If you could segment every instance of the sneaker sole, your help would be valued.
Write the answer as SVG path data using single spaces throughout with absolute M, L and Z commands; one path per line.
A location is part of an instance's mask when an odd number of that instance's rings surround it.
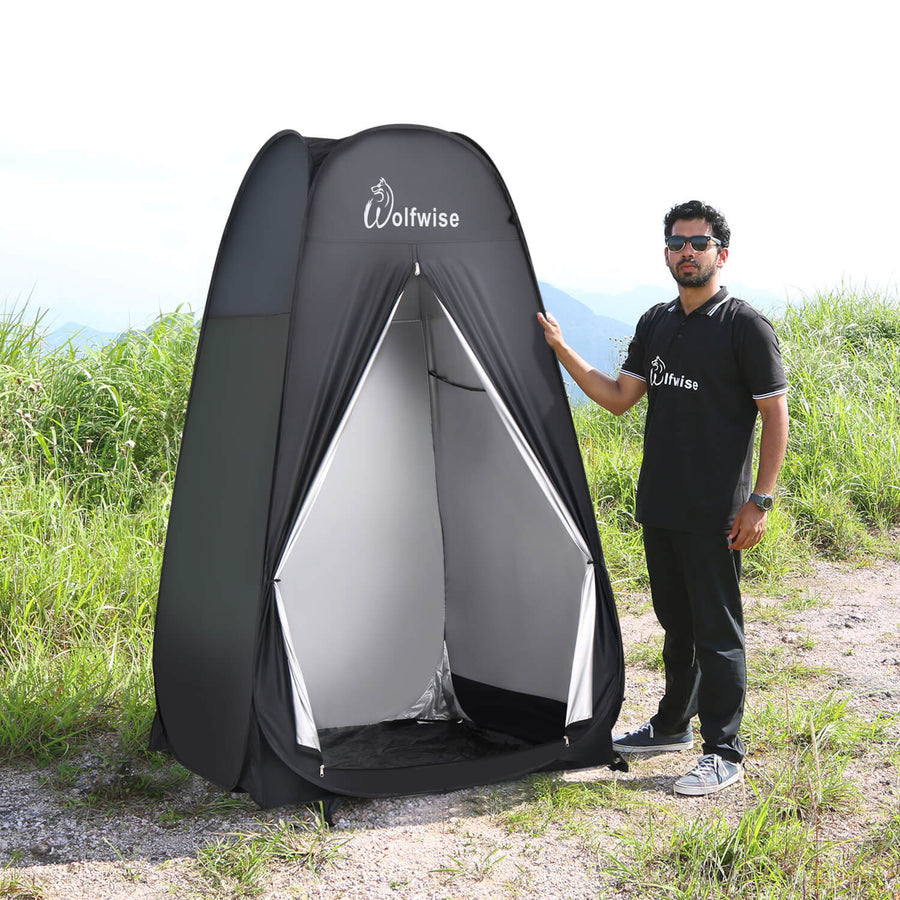
M 685 743 L 658 745 L 642 747 L 637 747 L 629 745 L 613 743 L 612 747 L 615 751 L 623 754 L 636 755 L 648 755 L 666 752 L 673 752 L 692 749 L 694 745 L 693 740 L 689 743 Z
M 703 796 L 720 791 L 738 782 L 742 781 L 743 773 L 741 769 L 737 773 L 724 781 L 713 786 L 689 785 L 684 785 L 680 786 L 676 783 L 673 787 L 674 793 L 686 796 Z

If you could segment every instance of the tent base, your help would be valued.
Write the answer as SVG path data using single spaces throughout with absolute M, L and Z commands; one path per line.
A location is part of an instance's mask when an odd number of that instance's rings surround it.
M 472 760 L 511 753 L 530 747 L 530 743 L 508 735 L 477 728 L 464 721 L 443 721 L 400 720 L 353 727 L 326 729 L 319 733 L 323 761 L 328 769 L 392 769 L 426 764 L 435 765 Z
M 311 775 L 318 767 L 314 754 L 298 749 L 295 764 L 311 772 L 304 777 L 285 763 L 273 749 L 258 726 L 251 728 L 243 772 L 237 785 L 220 785 L 224 789 L 248 794 L 263 809 L 289 805 L 310 805 L 329 822 L 340 795 L 363 797 L 397 796 L 439 792 L 510 780 L 532 772 L 551 772 L 608 765 L 612 770 L 628 771 L 627 764 L 611 751 L 608 722 L 603 728 L 573 729 L 583 739 L 568 749 L 557 741 L 541 745 L 484 729 L 463 721 L 420 722 L 409 720 L 321 731 L 323 759 L 329 774 Z M 150 736 L 149 749 L 170 754 L 176 758 L 158 715 Z
M 316 806 L 323 801 L 322 814 L 327 822 L 330 817 L 330 803 L 336 798 L 334 793 L 303 777 L 291 769 L 275 754 L 257 727 L 252 730 L 249 740 L 247 760 L 238 783 L 234 785 L 223 785 L 216 782 L 222 789 L 237 793 L 247 793 L 260 808 L 265 809 L 288 805 L 305 805 Z M 151 727 L 147 750 L 164 753 L 184 765 L 171 745 L 158 712 Z M 213 780 L 208 772 L 198 771 L 201 776 Z

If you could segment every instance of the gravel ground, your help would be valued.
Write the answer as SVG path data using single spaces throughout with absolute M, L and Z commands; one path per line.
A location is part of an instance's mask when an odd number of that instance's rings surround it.
M 160 761 L 123 763 L 102 747 L 43 767 L 26 762 L 0 766 L 0 867 L 0 896 L 24 898 L 116 898 L 225 897 L 234 893 L 204 877 L 195 854 L 227 834 L 257 831 L 267 823 L 290 822 L 315 831 L 316 819 L 308 809 L 290 808 L 261 812 L 240 795 L 230 795 Z M 628 827 L 628 812 L 607 808 L 597 811 L 591 838 L 552 827 L 540 834 L 508 829 L 505 816 L 520 807 L 528 794 L 528 781 L 422 797 L 343 802 L 323 840 L 335 857 L 317 873 L 297 863 L 271 865 L 260 883 L 262 898 L 584 898 L 616 895 L 601 864 L 603 850 L 616 851 L 616 829 Z M 813 574 L 793 586 L 820 601 L 773 624 L 762 624 L 752 611 L 780 601 L 748 596 L 748 650 L 782 645 L 809 665 L 826 667 L 830 673 L 815 682 L 818 692 L 831 687 L 853 694 L 861 712 L 900 714 L 900 563 L 892 561 L 857 571 L 819 562 Z M 737 788 L 711 798 L 683 799 L 672 797 L 671 782 L 693 763 L 677 753 L 635 762 L 627 775 L 599 769 L 566 774 L 566 780 L 597 781 L 616 779 L 684 816 L 714 807 L 734 816 L 747 804 L 747 790 Z M 634 666 L 628 668 L 622 727 L 638 724 L 651 712 L 661 689 L 661 674 Z M 885 805 L 899 802 L 897 770 L 885 764 L 882 772 L 866 772 L 866 800 L 848 829 L 870 819 Z M 625 650 L 660 632 L 646 608 L 639 614 L 622 614 Z M 627 608 L 639 608 L 641 597 L 631 597 Z M 753 776 L 752 752 L 746 770 Z

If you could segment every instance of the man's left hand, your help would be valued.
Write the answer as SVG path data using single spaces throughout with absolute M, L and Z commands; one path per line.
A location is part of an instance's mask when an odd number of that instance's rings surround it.
M 738 512 L 728 538 L 730 548 L 734 550 L 747 550 L 759 543 L 765 533 L 767 520 L 767 513 L 759 508 L 754 502 L 748 501 Z

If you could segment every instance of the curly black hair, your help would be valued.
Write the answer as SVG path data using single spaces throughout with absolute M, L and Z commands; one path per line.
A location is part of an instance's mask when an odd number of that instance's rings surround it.
M 731 234 L 730 228 L 722 213 L 715 208 L 698 200 L 691 200 L 672 207 L 664 218 L 664 235 L 667 239 L 671 235 L 674 222 L 678 220 L 703 219 L 712 227 L 712 233 L 714 237 L 721 241 L 723 247 L 729 247 Z

